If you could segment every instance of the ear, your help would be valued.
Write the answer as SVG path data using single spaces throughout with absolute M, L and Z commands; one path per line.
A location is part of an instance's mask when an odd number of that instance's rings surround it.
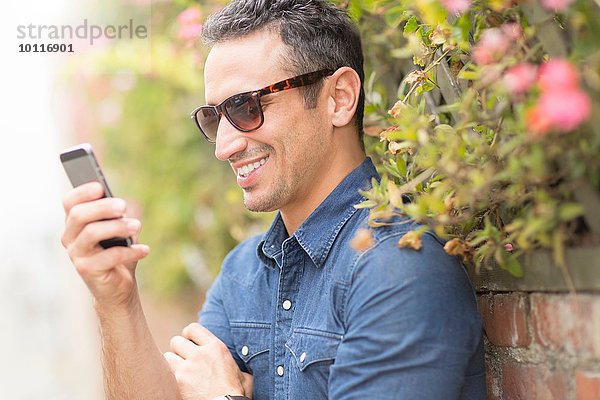
M 359 76 L 353 68 L 345 67 L 341 67 L 331 76 L 330 93 L 330 115 L 333 126 L 338 127 L 343 127 L 351 123 L 354 117 L 358 103 L 361 85 Z

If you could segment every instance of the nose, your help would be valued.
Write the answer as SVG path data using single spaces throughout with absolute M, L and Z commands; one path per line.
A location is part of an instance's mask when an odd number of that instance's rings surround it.
M 227 119 L 224 115 L 220 120 L 219 123 L 215 145 L 215 154 L 216 158 L 222 161 L 226 161 L 236 154 L 246 149 L 248 144 L 247 139 L 243 133 L 235 128 Z

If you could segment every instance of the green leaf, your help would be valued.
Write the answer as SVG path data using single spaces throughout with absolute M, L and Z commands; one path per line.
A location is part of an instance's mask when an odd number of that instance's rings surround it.
M 399 5 L 392 7 L 386 11 L 384 17 L 386 22 L 389 27 L 393 28 L 397 28 L 401 23 L 407 19 L 408 15 L 404 7 Z
M 401 155 L 396 157 L 396 164 L 397 168 L 400 173 L 402 177 L 406 177 L 407 167 L 407 163 L 403 155 Z
M 440 124 L 434 127 L 434 133 L 442 139 L 446 137 L 452 137 L 456 135 L 456 131 L 455 130 L 452 126 L 445 124 Z
M 376 201 L 372 200 L 366 200 L 354 206 L 354 208 L 358 209 L 371 208 L 375 207 L 378 203 Z
M 516 256 L 509 256 L 509 257 L 505 259 L 503 267 L 512 275 L 516 277 L 523 277 L 524 273 L 521 265 Z
M 435 86 L 431 81 L 427 80 L 415 90 L 415 94 L 418 96 L 422 94 L 430 91 L 434 89 L 436 87 Z
M 569 221 L 574 219 L 584 214 L 584 209 L 582 205 L 578 203 L 567 203 L 560 206 L 558 212 L 560 221 Z
M 407 128 L 400 130 L 385 133 L 385 138 L 390 141 L 403 141 L 407 140 L 412 141 L 417 141 L 417 136 L 416 131 L 407 127 Z
M 479 71 L 467 70 L 461 70 L 458 75 L 458 79 L 469 80 L 477 80 L 479 79 L 481 75 Z
M 411 58 L 413 55 L 413 50 L 409 47 L 401 47 L 403 48 L 398 48 L 390 50 L 390 54 L 393 58 L 404 59 Z
M 403 30 L 403 35 L 406 36 L 414 32 L 419 28 L 419 24 L 415 16 L 411 16 L 406 23 Z

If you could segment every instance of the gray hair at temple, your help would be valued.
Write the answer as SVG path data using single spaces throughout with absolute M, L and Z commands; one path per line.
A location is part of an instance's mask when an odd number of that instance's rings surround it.
M 212 45 L 241 37 L 262 29 L 269 29 L 279 34 L 288 51 L 281 64 L 292 73 L 298 75 L 323 69 L 335 69 L 345 66 L 354 69 L 360 77 L 361 89 L 357 110 L 355 116 L 359 137 L 362 138 L 365 95 L 364 86 L 363 56 L 360 35 L 357 28 L 345 11 L 326 1 L 318 0 L 234 0 L 223 9 L 209 17 L 203 27 L 202 38 L 206 44 Z M 323 82 L 301 88 L 307 108 L 314 108 Z

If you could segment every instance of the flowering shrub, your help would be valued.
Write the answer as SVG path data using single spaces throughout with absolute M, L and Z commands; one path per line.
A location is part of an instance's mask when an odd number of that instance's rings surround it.
M 399 242 L 399 246 L 420 250 L 422 234 L 429 230 L 448 240 L 444 249 L 450 254 L 458 255 L 477 268 L 496 264 L 517 276 L 524 274 L 519 259 L 523 254 L 542 248 L 552 249 L 557 266 L 565 267 L 564 246 L 580 244 L 582 235 L 590 236 L 591 226 L 586 217 L 597 211 L 600 183 L 600 130 L 593 110 L 597 110 L 600 91 L 600 9 L 594 2 L 561 0 L 522 1 L 508 0 L 471 1 L 464 0 L 370 1 L 349 2 L 349 10 L 359 19 L 366 41 L 367 61 L 372 74 L 368 80 L 366 133 L 380 140 L 372 140 L 369 149 L 378 162 L 382 175 L 382 182 L 364 194 L 368 199 L 357 207 L 371 208 L 370 223 L 373 228 L 389 222 L 391 216 L 406 215 L 422 224 L 422 228 L 407 233 Z M 384 79 L 391 74 L 404 77 L 399 84 Z M 386 105 L 395 103 L 388 112 Z
M 399 244 L 419 251 L 424 230 L 431 230 L 448 239 L 446 250 L 480 267 L 494 261 L 516 275 L 521 275 L 520 256 L 537 248 L 552 248 L 559 264 L 563 265 L 563 244 L 577 244 L 592 225 L 587 218 L 598 201 L 599 175 L 600 123 L 597 111 L 600 88 L 600 21 L 597 1 L 537 0 L 519 2 L 515 0 L 339 0 L 360 21 L 368 73 L 366 121 L 367 145 L 383 177 L 361 206 L 371 208 L 371 225 L 386 224 L 388 217 L 401 213 L 424 224 L 422 229 L 405 234 Z M 157 292 L 178 293 L 187 286 L 217 271 L 224 255 L 243 238 L 265 229 L 272 217 L 245 212 L 228 165 L 213 162 L 212 148 L 205 145 L 186 113 L 203 102 L 201 71 L 206 50 L 197 39 L 203 19 L 229 0 L 153 2 L 152 46 L 138 48 L 141 42 L 118 41 L 100 58 L 81 57 L 81 69 L 99 72 L 73 81 L 81 95 L 76 130 L 95 133 L 104 139 L 106 162 L 116 194 L 137 199 L 143 211 L 145 227 L 141 240 L 160 251 L 154 251 L 140 271 L 140 282 Z M 369 231 L 363 231 L 353 245 L 359 249 L 373 245 Z

